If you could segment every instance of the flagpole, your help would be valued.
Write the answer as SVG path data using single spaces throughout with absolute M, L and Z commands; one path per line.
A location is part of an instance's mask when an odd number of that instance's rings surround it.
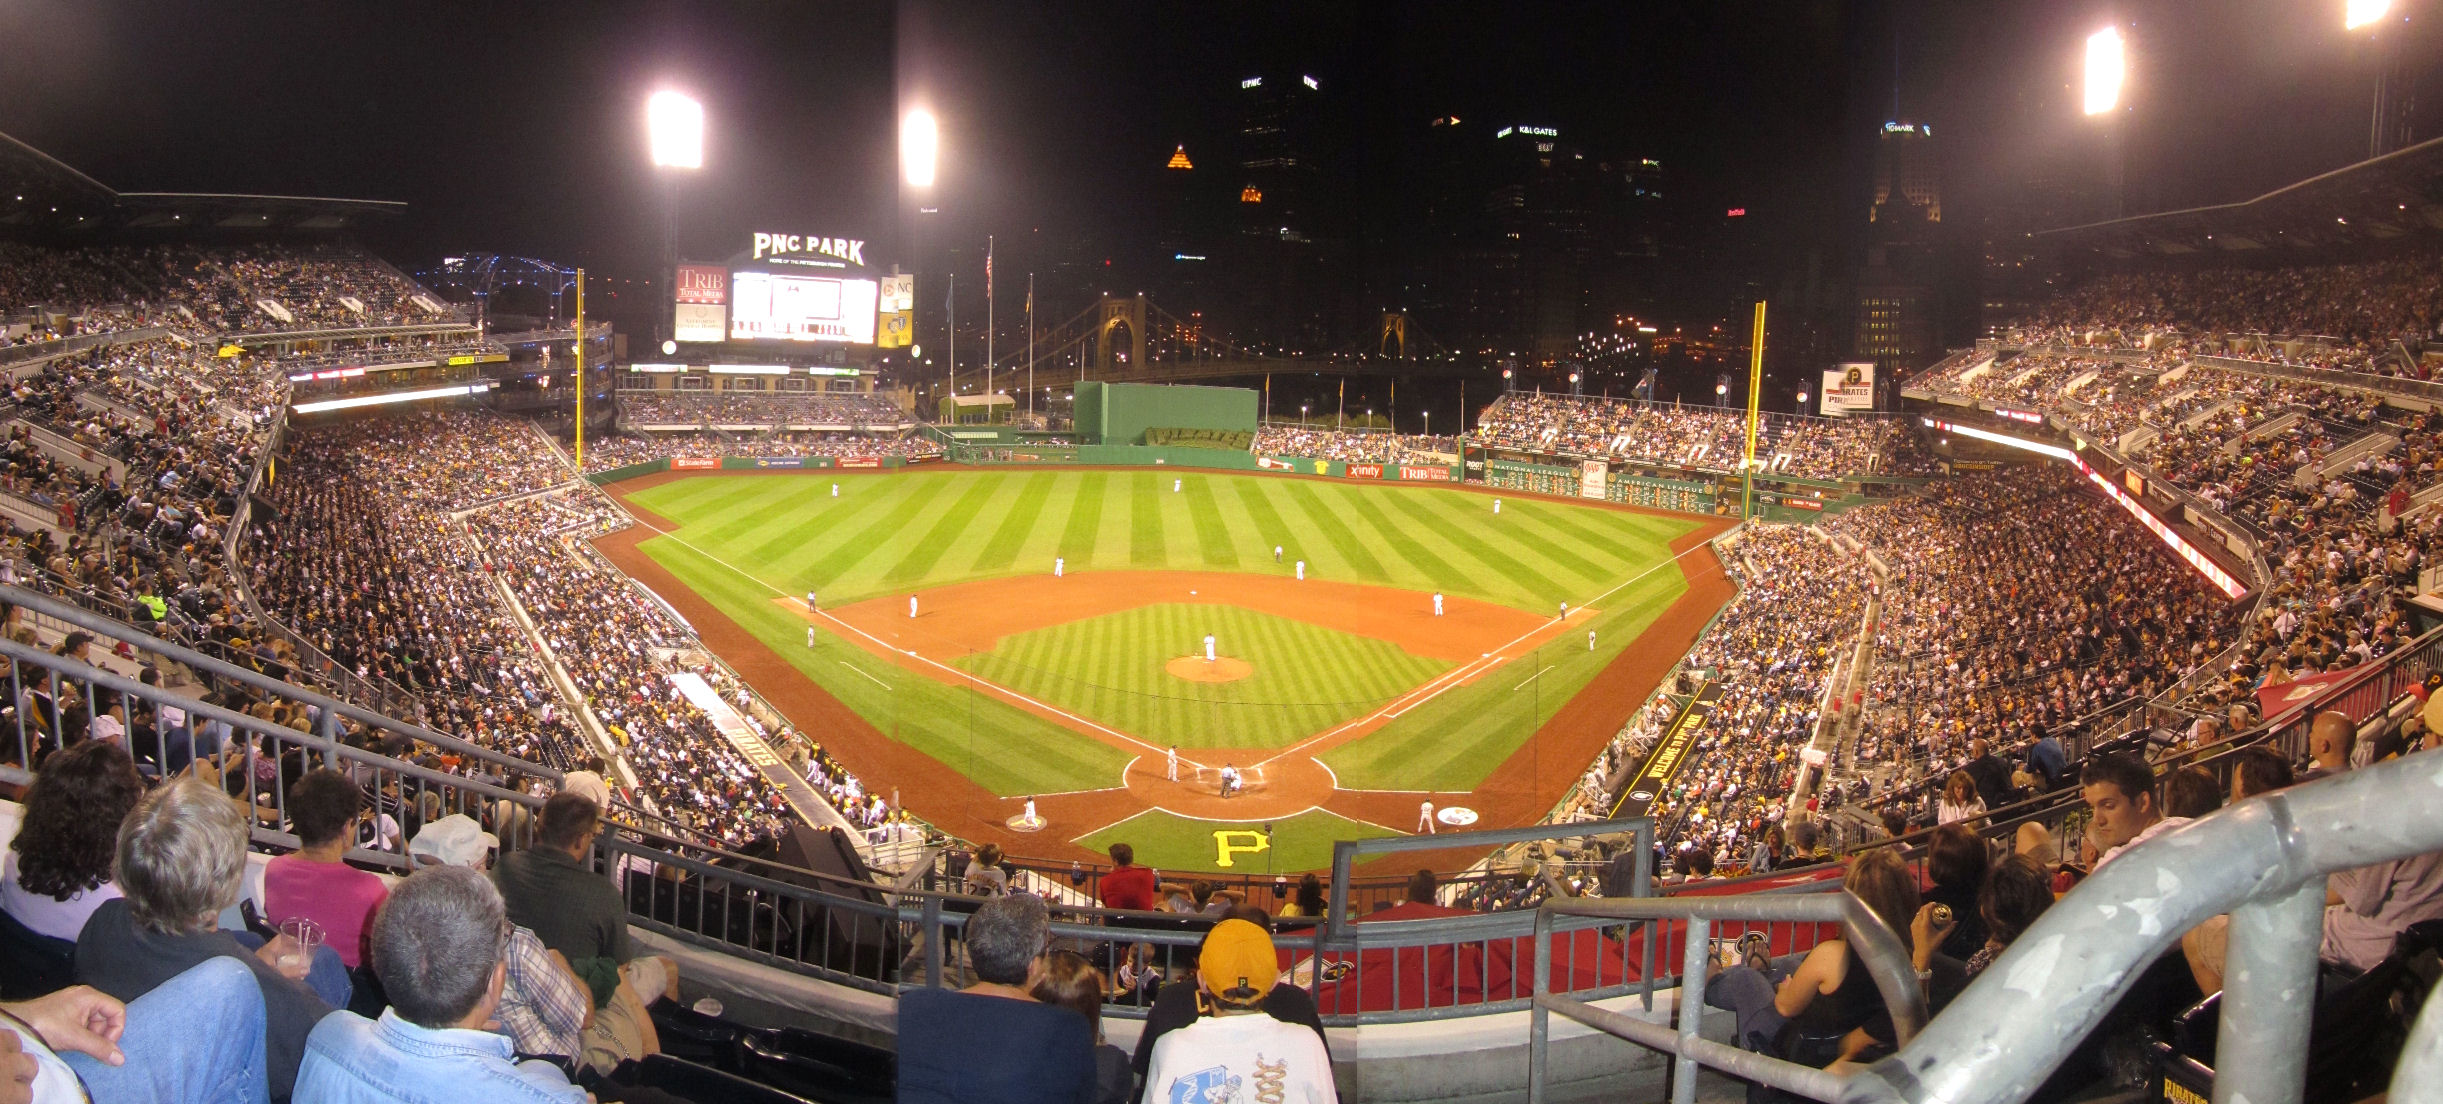
M 988 249 L 985 267 L 988 312 L 987 329 L 987 385 L 985 390 L 987 423 L 991 420 L 992 407 L 990 401 L 993 391 L 994 351 L 994 285 L 992 267 L 994 238 L 988 234 Z
M 1032 323 L 1033 297 L 1033 275 L 1030 271 L 1026 304 L 1026 313 L 1028 333 L 1028 411 L 1030 425 L 1035 412 L 1034 408 L 1035 334 Z
M 956 381 L 955 341 L 956 336 L 955 319 L 955 271 L 947 275 L 946 311 L 948 315 L 949 372 L 948 376 L 949 392 L 952 397 L 957 396 Z

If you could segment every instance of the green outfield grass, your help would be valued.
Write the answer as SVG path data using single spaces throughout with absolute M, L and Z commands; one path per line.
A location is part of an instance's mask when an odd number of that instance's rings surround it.
M 1293 561 L 1306 560 L 1311 577 L 1473 597 L 1536 612 L 1582 602 L 1669 555 L 1668 542 L 1700 524 L 1697 520 L 1604 510 L 1545 500 L 1509 498 L 1497 517 L 1487 496 L 1446 488 L 1408 487 L 1202 471 L 1058 470 L 956 471 L 936 469 L 873 475 L 706 475 L 677 480 L 635 494 L 633 501 L 676 522 L 684 538 L 786 594 L 818 589 L 828 606 L 972 579 L 1049 572 L 1059 556 L 1071 571 L 1142 569 L 1290 572 Z M 1284 547 L 1284 563 L 1272 563 L 1275 545 Z
M 1449 663 L 1413 655 L 1389 643 L 1234 607 L 1166 603 L 1013 635 L 990 652 L 961 658 L 957 666 L 997 683 L 1160 745 L 1206 748 L 1282 748 L 1387 702 L 1450 667 Z M 1205 633 L 1217 635 L 1218 654 L 1247 661 L 1255 673 L 1233 683 L 1194 683 L 1168 674 L 1168 661 L 1199 652 Z
M 982 578 L 1044 573 L 1062 556 L 1070 573 L 1135 569 L 1289 573 L 1303 559 L 1311 577 L 1476 598 L 1535 612 L 1596 604 L 1598 649 L 1586 652 L 1582 633 L 1425 704 L 1325 757 L 1346 788 L 1472 790 L 1686 588 L 1667 545 L 1702 521 L 1511 497 L 1496 516 L 1489 496 L 1451 488 L 1378 485 L 1215 471 L 927 470 L 843 476 L 826 473 L 691 476 L 635 493 L 634 502 L 673 521 L 675 534 L 645 540 L 643 550 L 877 728 L 1005 796 L 1115 787 L 1129 755 L 988 697 L 890 667 L 825 631 L 819 649 L 805 647 L 806 622 L 770 600 L 818 590 L 826 607 Z M 1214 630 L 1147 611 L 1019 635 L 964 665 L 980 676 L 1142 738 L 1213 747 L 1278 748 L 1341 720 L 1430 678 L 1438 666 L 1380 643 L 1242 612 L 1225 637 L 1268 649 L 1257 677 L 1240 684 L 1171 686 L 1160 665 Z
M 1230 867 L 1220 867 L 1216 831 L 1243 833 L 1228 840 L 1235 847 L 1251 846 L 1253 837 L 1261 834 L 1265 822 L 1220 822 L 1184 817 L 1161 810 L 1150 810 L 1077 838 L 1074 842 L 1096 851 L 1105 851 L 1114 842 L 1128 842 L 1135 851 L 1137 862 L 1163 872 L 1166 879 L 1173 871 L 1240 875 L 1329 869 L 1334 841 L 1393 836 L 1400 832 L 1317 809 L 1271 823 L 1274 829 L 1267 851 L 1232 853 Z

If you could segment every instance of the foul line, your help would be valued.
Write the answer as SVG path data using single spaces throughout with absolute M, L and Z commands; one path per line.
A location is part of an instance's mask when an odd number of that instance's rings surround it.
M 839 664 L 877 684 L 887 691 L 892 690 L 891 686 L 872 674 L 864 671 L 859 667 L 844 660 L 837 660 Z
M 1554 669 L 1558 665 L 1547 665 L 1513 687 L 1514 692 L 1539 679 L 1542 674 Z
M 810 613 L 869 641 L 887 653 L 905 656 L 988 691 L 1106 734 L 1149 752 L 1159 752 L 1163 749 L 1131 735 L 1109 728 L 924 656 L 912 650 L 898 648 L 824 610 L 810 609 Z M 635 517 L 637 523 L 683 546 L 713 562 L 765 588 L 780 597 L 803 607 L 803 599 L 794 595 L 660 527 Z
M 1260 766 L 1294 755 L 1353 728 L 1380 720 L 1393 720 L 1506 661 L 1509 657 L 1503 653 L 1551 627 L 1545 624 L 1522 634 L 1486 655 L 1443 674 L 1377 710 L 1302 741 L 1256 764 Z M 1698 543 L 1666 560 L 1659 561 L 1592 598 L 1579 603 L 1578 609 L 1582 611 L 1641 581 L 1667 565 L 1675 565 L 1686 557 L 1711 546 L 1711 541 Z

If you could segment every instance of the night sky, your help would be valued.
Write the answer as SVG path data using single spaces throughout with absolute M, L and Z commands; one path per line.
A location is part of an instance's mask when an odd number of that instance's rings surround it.
M 1123 251 L 1152 237 L 1145 173 L 1181 141 L 1194 149 L 1230 124 L 1227 97 L 1250 68 L 1277 64 L 1315 75 L 1343 107 L 1337 174 L 1361 205 L 1397 191 L 1396 138 L 1423 119 L 1448 112 L 1546 124 L 1593 151 L 1662 157 L 1692 206 L 1748 206 L 1779 255 L 1851 256 L 1862 228 L 1873 127 L 1891 113 L 1897 48 L 1901 115 L 1934 125 L 1946 145 L 1946 216 L 1973 220 L 1980 199 L 2040 165 L 2088 155 L 2093 137 L 2073 106 L 2082 37 L 2108 20 L 2123 23 L 2133 43 L 2131 209 L 2233 201 L 2363 157 L 2370 72 L 2363 44 L 2340 28 L 2341 0 L 1938 3 L 1730 0 L 1677 4 L 865 2 L 785 3 L 137 3 L 108 0 L 16 0 L 0 5 L 0 128 L 118 189 L 311 194 L 406 200 L 414 213 L 368 242 L 411 268 L 450 252 L 490 249 L 590 265 L 606 276 L 645 277 L 658 242 L 659 214 L 641 132 L 642 97 L 663 85 L 697 94 L 711 118 L 708 166 L 680 188 L 683 252 L 725 257 L 759 226 L 864 237 L 886 265 L 899 238 L 895 118 L 901 103 L 926 102 L 944 119 L 943 221 L 953 239 L 1076 235 Z M 2435 51 L 2409 44 L 2430 79 Z

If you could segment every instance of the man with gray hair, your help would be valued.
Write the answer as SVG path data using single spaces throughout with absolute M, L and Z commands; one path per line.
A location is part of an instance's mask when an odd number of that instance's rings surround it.
M 236 958 L 250 969 L 260 987 L 266 1012 L 265 1045 L 270 1097 L 289 1096 L 310 1031 L 333 1007 L 304 984 L 313 958 L 285 934 L 251 952 L 234 934 L 216 927 L 218 914 L 237 903 L 245 871 L 248 827 L 245 809 L 208 782 L 190 774 L 147 793 L 121 824 L 116 841 L 115 882 L 125 896 L 100 905 L 82 930 L 75 947 L 74 980 L 130 1004 L 197 965 L 218 957 Z
M 1048 909 L 1041 898 L 1029 893 L 1014 893 L 986 900 L 965 923 L 965 944 L 976 981 L 964 990 L 918 989 L 902 995 L 899 1005 L 899 1101 L 903 1104 L 944 1104 L 988 1101 L 1015 1104 L 1089 1104 L 1096 1099 L 1097 1073 L 1092 1031 L 1084 1018 L 1067 1008 L 1038 1002 L 1029 987 L 1043 976 L 1043 958 L 1049 947 Z
M 311 1034 L 296 1085 L 297 1104 L 385 1102 L 400 1104 L 457 1104 L 468 1099 L 538 1102 L 583 1102 L 590 1098 L 555 1066 L 541 1061 L 515 1062 L 510 1039 L 486 1029 L 499 1006 L 505 971 L 502 951 L 511 930 L 499 894 L 482 874 L 462 866 L 425 867 L 397 885 L 379 912 L 370 937 L 372 963 L 391 1003 L 377 1022 L 343 1010 L 328 1017 Z

